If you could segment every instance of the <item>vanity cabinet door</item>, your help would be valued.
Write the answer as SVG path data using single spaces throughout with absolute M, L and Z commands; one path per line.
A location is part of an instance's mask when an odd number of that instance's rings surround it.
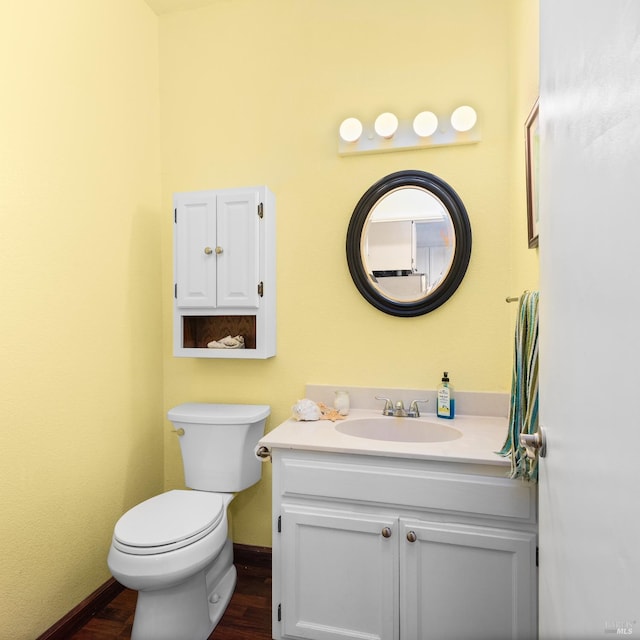
M 535 535 L 531 533 L 447 523 L 430 523 L 407 520 L 400 520 L 400 564 L 401 626 L 403 639 L 464 640 L 502 640 L 511 639 L 528 640 L 536 637 L 536 614 Z
M 282 638 L 320 640 L 343 638 L 365 638 L 369 640 L 398 640 L 398 521 L 393 517 L 308 508 L 303 506 L 283 505 L 280 546 L 284 551 L 281 560 L 282 583 L 280 608 L 282 623 Z

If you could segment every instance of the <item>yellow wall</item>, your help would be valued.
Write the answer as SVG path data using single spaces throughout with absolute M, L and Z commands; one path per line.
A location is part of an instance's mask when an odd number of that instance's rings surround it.
M 106 557 L 114 523 L 125 509 L 162 489 L 162 386 L 160 179 L 157 18 L 142 0 L 33 0 L 0 3 L 0 222 L 0 272 L 2 276 L 0 327 L 1 428 L 0 433 L 0 639 L 33 639 L 109 578 Z
M 165 416 L 171 406 L 188 400 L 268 403 L 274 408 L 268 429 L 287 418 L 305 383 L 434 387 L 445 368 L 459 389 L 507 391 L 510 377 L 512 312 L 503 298 L 537 278 L 537 256 L 521 242 L 523 220 L 521 127 L 537 85 L 532 0 L 348 0 L 238 0 L 156 17 L 142 0 L 32 0 L 0 4 L 0 71 L 4 93 L 0 105 L 0 269 L 3 279 L 0 349 L 3 428 L 0 437 L 2 495 L 0 597 L 0 637 L 17 640 L 36 637 L 107 579 L 106 557 L 114 522 L 128 507 L 164 489 L 183 485 L 179 451 Z M 171 355 L 172 255 L 171 194 L 175 191 L 266 183 L 276 193 L 278 218 L 278 355 L 266 362 L 177 359 Z M 351 211 L 364 190 L 381 176 L 408 167 L 439 174 L 459 192 L 469 210 L 474 242 L 470 269 L 459 291 L 445 306 L 421 318 L 398 319 L 375 310 L 358 295 L 347 271 L 344 242 Z M 467 101 L 478 109 L 484 140 L 474 146 L 338 158 L 336 128 L 346 115 L 371 119 L 387 108 L 406 118 L 425 108 L 445 112 Z M 270 545 L 270 466 L 264 464 L 264 481 L 233 502 L 233 539 L 246 544 Z
M 179 360 L 171 357 L 171 218 L 168 212 L 163 224 L 164 304 L 165 409 L 182 401 L 268 402 L 273 409 L 268 429 L 290 416 L 290 406 L 303 395 L 305 383 L 434 388 L 445 368 L 459 390 L 508 391 L 510 383 L 512 309 L 503 300 L 513 292 L 512 178 L 523 169 L 521 159 L 514 165 L 513 75 L 516 71 L 513 28 L 520 23 L 510 0 L 397 0 L 393 3 L 367 0 L 304 2 L 297 0 L 238 0 L 160 17 L 160 48 L 163 179 L 163 206 L 169 213 L 173 191 L 267 183 L 277 196 L 278 234 L 278 350 L 276 358 L 261 362 Z M 473 250 L 469 269 L 460 289 L 448 303 L 429 315 L 410 319 L 394 318 L 374 309 L 359 296 L 350 278 L 345 257 L 345 234 L 353 207 L 368 186 L 388 173 L 409 167 L 439 174 L 455 188 L 467 206 L 473 230 Z M 354 115 L 370 120 L 387 109 L 407 118 L 425 108 L 444 113 L 468 101 L 478 110 L 483 140 L 477 145 L 351 157 L 337 156 L 337 127 L 343 118 Z M 247 491 L 232 506 L 236 542 L 270 545 L 270 470 L 267 464 L 263 483 Z M 182 471 L 178 446 L 166 425 L 165 487 L 182 486 Z
M 539 249 L 528 249 L 526 197 L 524 133 L 524 124 L 538 96 L 539 82 L 539 0 L 517 0 L 513 7 L 511 32 L 514 71 L 512 84 L 510 118 L 511 134 L 512 170 L 510 195 L 511 209 L 510 261 L 511 273 L 510 295 L 515 296 L 527 289 L 538 289 Z M 515 325 L 516 311 L 515 307 L 512 311 L 512 320 Z

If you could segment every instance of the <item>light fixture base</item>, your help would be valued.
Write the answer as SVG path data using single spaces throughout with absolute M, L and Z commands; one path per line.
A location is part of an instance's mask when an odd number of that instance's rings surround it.
M 429 137 L 421 137 L 414 131 L 412 121 L 400 121 L 396 133 L 389 139 L 383 138 L 376 134 L 373 126 L 365 126 L 359 139 L 354 142 L 346 142 L 338 136 L 338 154 L 344 156 L 362 154 L 370 154 L 410 150 L 424 149 L 433 147 L 474 144 L 481 141 L 481 135 L 477 125 L 469 131 L 459 132 L 453 129 L 449 123 L 448 117 L 438 117 L 439 125 L 436 131 Z

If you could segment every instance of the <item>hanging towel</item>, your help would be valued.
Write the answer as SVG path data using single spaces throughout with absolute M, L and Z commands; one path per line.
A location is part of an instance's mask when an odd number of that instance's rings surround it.
M 537 482 L 538 472 L 538 456 L 533 459 L 528 458 L 524 448 L 520 444 L 520 433 L 533 434 L 538 430 L 538 314 L 539 292 L 526 290 L 520 299 L 515 334 L 515 344 L 508 431 L 504 444 L 498 455 L 511 456 L 511 477 Z

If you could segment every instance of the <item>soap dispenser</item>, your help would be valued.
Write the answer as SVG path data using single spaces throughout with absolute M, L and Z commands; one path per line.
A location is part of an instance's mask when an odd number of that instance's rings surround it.
M 437 392 L 437 416 L 446 419 L 453 419 L 455 415 L 455 400 L 453 396 L 453 388 L 450 384 L 448 373 L 445 371 L 440 384 L 438 385 Z

